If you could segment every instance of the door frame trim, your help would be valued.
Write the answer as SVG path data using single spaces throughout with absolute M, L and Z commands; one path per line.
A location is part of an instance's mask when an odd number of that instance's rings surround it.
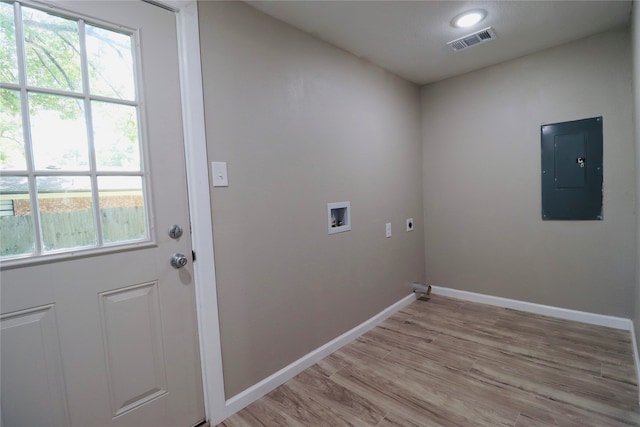
M 213 230 L 210 199 L 205 127 L 204 100 L 202 78 L 197 0 L 152 0 L 151 3 L 175 11 L 177 22 L 177 29 L 185 154 L 191 229 L 198 232 L 192 234 L 193 249 L 197 254 L 198 262 L 193 264 L 203 387 L 206 419 L 215 425 L 225 419 L 228 411 L 225 402 L 217 295 L 213 240 Z

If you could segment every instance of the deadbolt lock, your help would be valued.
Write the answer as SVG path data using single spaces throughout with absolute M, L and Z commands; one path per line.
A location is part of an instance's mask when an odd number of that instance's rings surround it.
M 183 229 L 179 225 L 175 224 L 170 227 L 168 235 L 173 239 L 177 239 L 180 238 L 183 234 Z

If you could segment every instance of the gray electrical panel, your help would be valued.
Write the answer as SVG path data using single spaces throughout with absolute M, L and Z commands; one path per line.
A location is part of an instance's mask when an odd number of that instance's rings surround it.
M 542 216 L 544 220 L 602 220 L 603 149 L 602 116 L 581 120 L 551 124 L 541 126 L 542 170 Z

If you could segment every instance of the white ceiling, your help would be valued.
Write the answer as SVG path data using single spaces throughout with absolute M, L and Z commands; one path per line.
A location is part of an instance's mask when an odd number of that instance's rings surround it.
M 298 0 L 294 1 L 247 1 L 254 7 L 289 24 L 374 63 L 418 84 L 425 84 L 481 68 L 607 30 L 628 25 L 630 21 L 631 1 L 522 1 L 366 1 L 326 1 Z M 488 26 L 493 26 L 497 39 L 456 53 L 445 45 L 448 42 Z M 480 23 L 468 29 L 453 28 L 451 21 L 458 13 L 477 8 L 487 10 L 487 17 Z

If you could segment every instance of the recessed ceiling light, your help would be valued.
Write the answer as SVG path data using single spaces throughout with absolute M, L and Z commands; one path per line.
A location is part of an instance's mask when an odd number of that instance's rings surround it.
M 452 21 L 452 25 L 459 28 L 465 28 L 470 27 L 478 23 L 484 19 L 486 15 L 486 11 L 480 9 L 468 11 L 461 14 L 455 17 Z

